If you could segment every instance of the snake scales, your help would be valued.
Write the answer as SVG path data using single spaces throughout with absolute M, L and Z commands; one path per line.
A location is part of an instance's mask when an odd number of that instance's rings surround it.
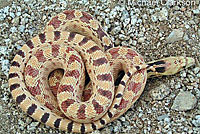
M 176 73 L 185 67 L 188 67 L 194 64 L 194 59 L 187 57 L 171 57 L 151 62 L 146 64 L 141 56 L 135 51 L 130 48 L 124 47 L 115 47 L 108 35 L 102 28 L 98 22 L 88 13 L 76 10 L 66 10 L 51 19 L 46 26 L 44 32 L 31 39 L 18 51 L 11 64 L 9 75 L 9 84 L 12 95 L 23 111 L 35 119 L 49 126 L 70 132 L 76 132 L 83 133 L 92 131 L 103 127 L 108 123 L 116 119 L 128 110 L 139 97 L 143 91 L 147 78 L 151 76 L 164 75 L 170 75 Z M 118 73 L 123 70 L 125 73 L 118 86 L 113 85 L 117 78 Z M 91 81 L 85 87 L 85 75 L 86 69 Z

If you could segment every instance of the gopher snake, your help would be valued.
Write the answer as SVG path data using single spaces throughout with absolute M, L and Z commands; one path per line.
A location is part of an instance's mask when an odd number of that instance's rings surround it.
M 98 22 L 88 13 L 76 10 L 67 10 L 50 19 L 43 33 L 41 33 L 27 42 L 18 52 L 14 58 L 11 65 L 9 75 L 9 84 L 12 95 L 23 111 L 35 119 L 52 127 L 71 132 L 81 132 L 79 133 L 90 132 L 104 126 L 108 123 L 114 120 L 127 111 L 139 97 L 143 91 L 147 78 L 153 75 L 170 75 L 179 71 L 184 67 L 188 67 L 195 63 L 193 58 L 175 57 L 171 57 L 151 62 L 146 64 L 141 56 L 135 51 L 130 48 L 124 47 L 115 47 L 108 35 L 102 28 Z M 118 74 L 122 69 L 125 73 L 118 86 L 114 86 L 114 81 L 116 81 Z M 91 81 L 85 87 L 85 73 L 86 69 Z M 62 69 L 64 74 L 62 72 L 54 69 Z

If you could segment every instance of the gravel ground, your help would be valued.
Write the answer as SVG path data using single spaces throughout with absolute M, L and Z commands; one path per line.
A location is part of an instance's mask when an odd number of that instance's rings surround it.
M 23 44 L 27 40 L 41 32 L 49 19 L 58 13 L 66 9 L 78 9 L 86 11 L 92 14 L 95 18 L 99 20 L 104 28 L 110 35 L 116 45 L 123 45 L 130 46 L 138 51 L 148 61 L 170 56 L 177 56 L 181 55 L 194 57 L 198 61 L 196 65 L 177 74 L 172 76 L 155 78 L 149 79 L 144 92 L 138 101 L 121 117 L 117 120 L 107 125 L 103 129 L 93 132 L 93 134 L 108 133 L 121 133 L 168 134 L 200 134 L 200 92 L 199 88 L 200 72 L 199 62 L 200 48 L 200 9 L 199 0 L 183 1 L 173 2 L 173 0 L 165 0 L 165 3 L 160 1 L 140 1 L 114 0 L 110 1 L 102 0 L 91 0 L 71 1 L 59 0 L 61 1 L 51 0 L 46 1 L 40 0 L 22 0 L 8 1 L 0 0 L 0 65 L 0 133 L 5 134 L 13 134 L 41 133 L 45 134 L 66 133 L 61 131 L 50 128 L 36 121 L 22 112 L 13 100 L 8 87 L 7 79 L 10 63 L 16 52 Z

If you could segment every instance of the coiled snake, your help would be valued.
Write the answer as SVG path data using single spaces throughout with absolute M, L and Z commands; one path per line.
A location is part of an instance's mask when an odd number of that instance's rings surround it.
M 44 31 L 30 40 L 18 51 L 11 64 L 9 75 L 9 84 L 12 95 L 21 108 L 33 118 L 52 127 L 71 132 L 77 132 L 82 133 L 89 132 L 101 128 L 110 122 L 114 120 L 127 111 L 139 97 L 144 89 L 147 78 L 153 75 L 170 75 L 179 71 L 184 67 L 188 67 L 195 63 L 193 58 L 175 57 L 171 57 L 151 62 L 146 64 L 141 56 L 135 51 L 130 48 L 124 47 L 115 47 L 108 35 L 102 28 L 98 22 L 88 13 L 76 10 L 67 10 L 50 19 Z M 120 71 L 124 70 L 125 74 L 117 86 L 114 85 Z M 86 70 L 91 81 L 86 85 L 85 79 Z

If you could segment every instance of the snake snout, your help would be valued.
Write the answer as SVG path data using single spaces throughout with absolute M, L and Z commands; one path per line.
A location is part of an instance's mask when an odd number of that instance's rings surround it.
M 186 63 L 185 68 L 191 67 L 191 66 L 195 65 L 195 59 L 191 57 L 186 57 Z

